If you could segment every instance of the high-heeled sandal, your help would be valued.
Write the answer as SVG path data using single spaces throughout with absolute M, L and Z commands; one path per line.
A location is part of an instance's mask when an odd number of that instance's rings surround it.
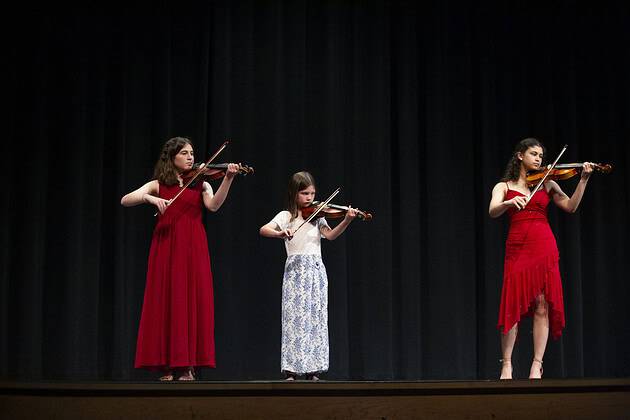
M 535 358 L 533 358 L 533 362 L 532 363 L 536 362 L 540 364 L 540 370 L 539 368 L 540 376 L 538 377 L 532 377 L 531 374 L 531 368 L 530 371 L 530 375 L 529 379 L 542 379 L 543 371 L 543 361 Z
M 502 368 L 501 372 L 503 373 L 503 369 L 509 366 L 510 371 L 509 372 L 509 378 L 508 376 L 504 377 L 502 373 L 499 380 L 506 380 L 513 379 L 512 377 L 513 371 L 513 367 L 511 363 L 511 358 L 507 358 L 505 359 L 499 359 L 502 364 Z

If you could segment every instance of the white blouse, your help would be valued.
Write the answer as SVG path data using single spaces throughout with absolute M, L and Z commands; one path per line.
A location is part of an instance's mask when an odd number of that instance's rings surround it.
M 320 217 L 313 220 L 309 223 L 304 224 L 295 234 L 291 240 L 285 239 L 285 245 L 287 256 L 298 254 L 310 254 L 321 255 L 321 249 L 320 240 L 323 236 L 321 233 L 321 228 L 329 226 L 324 217 Z M 285 210 L 277 214 L 272 220 L 281 230 L 288 229 L 295 230 L 303 223 L 304 219 L 300 216 L 289 222 L 291 218 L 291 213 Z

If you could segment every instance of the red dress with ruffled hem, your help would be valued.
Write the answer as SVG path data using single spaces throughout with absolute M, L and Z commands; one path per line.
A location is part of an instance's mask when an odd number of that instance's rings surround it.
M 539 295 L 543 294 L 548 305 L 550 332 L 553 339 L 559 338 L 565 325 L 562 284 L 559 269 L 559 254 L 555 238 L 548 223 L 547 208 L 551 198 L 544 188 L 536 192 L 525 208 L 520 211 L 514 208 L 509 209 L 510 226 L 506 244 L 503 284 L 499 314 L 498 327 L 504 335 L 523 317 L 532 316 L 536 299 Z M 505 200 L 524 194 L 517 191 L 508 189 Z
M 202 222 L 202 182 L 186 189 L 158 220 L 153 233 L 149 257 L 145 293 L 137 341 L 135 367 L 153 370 L 193 366 L 202 367 L 215 367 L 213 284 L 206 232 Z M 179 185 L 169 186 L 159 184 L 159 197 L 166 199 L 172 199 L 180 190 Z

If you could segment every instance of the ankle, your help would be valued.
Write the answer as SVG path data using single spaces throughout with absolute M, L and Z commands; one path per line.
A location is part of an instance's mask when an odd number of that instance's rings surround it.
M 500 378 L 501 380 L 512 379 L 512 373 L 513 369 L 512 368 L 511 359 L 509 358 L 505 358 L 503 359 L 499 359 L 502 364 Z
M 195 380 L 195 374 L 194 367 L 190 367 L 185 370 L 182 373 L 178 379 L 181 381 L 191 381 Z
M 530 375 L 529 378 L 532 379 L 541 379 L 543 374 L 543 361 L 534 357 L 532 363 L 530 371 Z

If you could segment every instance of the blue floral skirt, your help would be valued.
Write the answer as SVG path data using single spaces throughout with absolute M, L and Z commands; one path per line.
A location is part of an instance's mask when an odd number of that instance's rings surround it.
M 328 307 L 328 281 L 325 268 L 320 255 L 292 255 L 287 258 L 284 272 L 282 294 L 282 331 L 281 354 L 281 371 L 299 374 L 326 372 L 329 366 Z

